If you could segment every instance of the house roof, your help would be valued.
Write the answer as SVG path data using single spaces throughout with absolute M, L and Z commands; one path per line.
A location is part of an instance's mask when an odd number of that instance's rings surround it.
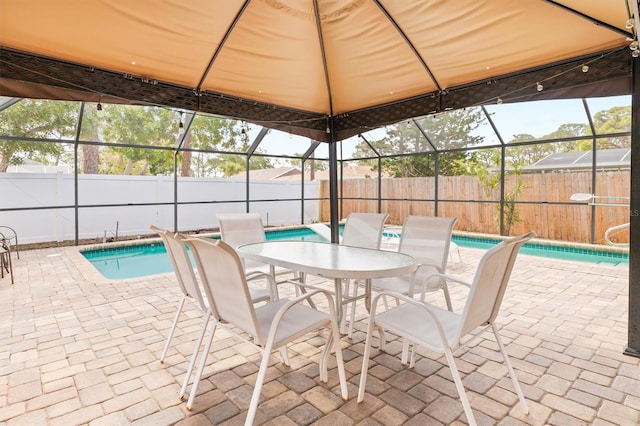
M 591 170 L 593 163 L 593 151 L 574 151 L 572 152 L 554 153 L 529 166 L 523 167 L 523 171 L 532 172 L 562 170 Z M 598 150 L 596 154 L 596 168 L 601 169 L 629 169 L 631 165 L 631 149 L 627 148 L 620 148 L 618 149 Z
M 272 180 L 281 179 L 287 177 L 300 176 L 300 169 L 293 167 L 281 167 L 277 168 L 273 168 L 253 170 L 249 170 L 249 180 Z M 243 179 L 247 177 L 246 171 L 244 171 L 235 175 L 231 176 L 231 178 L 238 178 Z
M 343 180 L 344 179 L 378 178 L 378 172 L 373 170 L 368 166 L 345 166 L 338 170 L 338 177 L 342 176 Z M 319 170 L 314 173 L 313 180 L 329 180 L 329 170 Z M 299 176 L 287 175 L 279 178 L 279 180 L 288 180 L 299 179 Z M 310 180 L 311 176 L 309 172 L 305 172 L 305 180 Z M 388 177 L 388 174 L 383 172 L 382 177 Z

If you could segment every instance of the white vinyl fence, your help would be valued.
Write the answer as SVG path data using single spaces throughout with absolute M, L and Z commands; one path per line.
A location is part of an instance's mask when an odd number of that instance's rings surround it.
M 149 226 L 152 224 L 173 230 L 174 218 L 174 176 L 138 176 L 78 175 L 78 206 L 103 205 L 96 207 L 82 207 L 78 209 L 79 239 L 95 239 L 100 242 L 104 237 L 113 238 L 117 230 L 118 236 L 130 236 L 150 234 Z M 0 209 L 31 207 L 43 209 L 24 211 L 0 211 L 0 225 L 10 226 L 17 231 L 20 243 L 75 240 L 75 188 L 74 174 L 54 173 L 0 173 Z M 207 229 L 217 227 L 216 213 L 246 212 L 246 181 L 238 179 L 204 178 L 178 178 L 178 202 L 194 202 L 178 206 L 178 230 Z M 301 181 L 251 181 L 249 189 L 250 211 L 261 213 L 265 225 L 290 225 L 318 221 L 318 206 L 319 182 L 305 182 L 304 191 L 305 203 L 301 201 Z M 113 206 L 107 205 L 169 203 L 169 205 Z M 72 206 L 63 208 L 50 209 L 51 206 Z M 304 204 L 304 219 L 301 213 Z

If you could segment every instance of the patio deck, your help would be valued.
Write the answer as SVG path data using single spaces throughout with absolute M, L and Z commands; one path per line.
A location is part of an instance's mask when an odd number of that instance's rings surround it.
M 76 247 L 21 251 L 21 259 L 14 262 L 15 285 L 6 276 L 0 282 L 0 425 L 57 425 L 178 424 L 182 425 L 243 424 L 261 357 L 255 350 L 227 336 L 215 339 L 192 412 L 187 410 L 177 395 L 201 321 L 195 309 L 187 307 L 164 365 L 158 360 L 180 296 L 173 274 L 119 281 L 102 280 L 88 263 L 80 261 Z M 628 268 L 549 259 L 520 255 L 497 322 L 530 406 L 530 415 L 524 415 L 489 332 L 458 354 L 459 366 L 478 424 L 584 425 L 636 425 L 640 423 L 640 359 L 621 354 L 627 341 Z M 359 321 L 353 340 L 342 338 L 351 400 L 345 403 L 339 396 L 335 360 L 330 366 L 328 385 L 319 381 L 317 362 L 323 340 L 312 334 L 290 346 L 291 368 L 283 367 L 274 356 L 263 391 L 256 423 L 274 425 L 301 424 L 334 425 L 466 424 L 466 419 L 444 358 L 421 349 L 415 369 L 407 369 L 399 363 L 400 342 L 389 342 L 385 353 L 373 349 L 367 396 L 361 405 L 356 400 L 366 321 Z M 483 250 L 461 248 L 463 262 L 450 272 L 469 278 Z M 464 293 L 462 287 L 452 285 L 454 305 L 461 308 Z

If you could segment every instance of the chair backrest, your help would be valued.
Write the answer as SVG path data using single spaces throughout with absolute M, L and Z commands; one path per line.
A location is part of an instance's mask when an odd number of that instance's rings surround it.
M 346 220 L 342 237 L 341 244 L 351 246 L 364 248 L 379 249 L 381 240 L 384 224 L 389 215 L 385 213 L 350 213 Z
M 151 225 L 150 228 L 157 233 L 162 239 L 176 276 L 178 283 L 183 294 L 196 300 L 203 311 L 207 311 L 207 308 L 200 290 L 192 263 L 185 245 L 178 236 L 167 230 Z
M 453 228 L 457 220 L 457 217 L 446 217 L 418 216 L 410 215 L 406 217 L 403 225 L 398 250 L 399 252 L 410 255 L 415 258 L 419 264 L 431 264 L 439 268 L 439 272 L 444 273 L 446 269 L 450 246 Z
M 477 327 L 492 323 L 498 314 L 515 261 L 520 248 L 525 242 L 535 237 L 534 231 L 526 234 L 508 239 L 498 244 L 487 251 L 481 259 L 476 270 L 473 281 L 462 316 L 458 338 L 459 339 Z
M 254 307 L 239 257 L 234 249 L 223 241 L 217 241 L 201 238 L 185 238 L 185 242 L 190 248 L 196 263 L 208 302 L 212 308 L 213 315 L 216 320 L 234 325 L 256 338 L 256 343 L 262 344 L 265 338 L 260 331 Z
M 258 213 L 229 213 L 225 214 L 217 214 L 217 218 L 219 225 L 221 239 L 234 248 L 244 244 L 266 241 L 264 229 L 261 217 Z

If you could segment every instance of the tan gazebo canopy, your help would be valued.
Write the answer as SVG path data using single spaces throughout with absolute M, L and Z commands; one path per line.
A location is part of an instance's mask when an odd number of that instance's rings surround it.
M 135 0 L 1 0 L 0 5 L 0 94 L 6 96 L 148 103 L 224 115 L 294 132 L 323 142 L 331 139 L 326 128 L 333 127 L 333 138 L 342 139 L 372 127 L 436 111 L 502 101 L 630 93 L 631 42 L 636 39 L 632 25 L 634 0 L 411 0 Z M 581 70 L 584 63 L 590 68 L 586 73 Z

